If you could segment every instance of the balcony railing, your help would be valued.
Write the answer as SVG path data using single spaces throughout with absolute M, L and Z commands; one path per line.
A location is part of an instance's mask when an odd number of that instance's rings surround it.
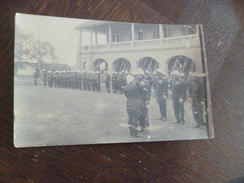
M 81 52 L 101 52 L 108 51 L 113 50 L 111 51 L 120 50 L 143 49 L 158 48 L 176 47 L 187 46 L 199 45 L 199 37 L 196 35 L 187 35 L 189 36 L 173 37 L 160 39 L 144 40 L 139 40 L 132 42 L 133 41 L 127 42 L 121 42 L 111 43 L 99 45 L 81 46 Z

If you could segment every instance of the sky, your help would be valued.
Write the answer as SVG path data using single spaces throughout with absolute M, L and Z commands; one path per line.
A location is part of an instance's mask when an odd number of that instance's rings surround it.
M 65 18 L 46 16 L 23 14 L 18 13 L 16 16 L 16 25 L 23 30 L 27 31 L 33 34 L 38 38 L 40 33 L 40 41 L 46 41 L 50 43 L 54 46 L 56 51 L 55 54 L 58 58 L 59 63 L 63 64 L 67 64 L 71 66 L 76 66 L 77 57 L 78 39 L 79 32 L 74 30 L 76 26 L 90 20 L 81 19 Z M 89 35 L 85 34 L 81 36 L 84 38 Z M 85 45 L 87 40 L 82 40 Z M 87 41 L 89 41 L 88 37 Z

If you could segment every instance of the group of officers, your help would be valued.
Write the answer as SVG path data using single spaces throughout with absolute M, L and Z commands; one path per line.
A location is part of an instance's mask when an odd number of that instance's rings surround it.
M 193 115 L 197 125 L 193 127 L 197 128 L 201 128 L 205 124 L 203 116 L 204 115 L 205 99 L 204 74 L 200 74 L 196 72 L 186 74 L 181 73 L 177 70 L 172 71 L 167 79 L 166 74 L 162 68 L 157 69 L 153 74 L 152 78 L 147 70 L 145 72 L 139 67 L 133 75 L 130 74 L 126 76 L 127 85 L 124 88 L 124 93 L 127 99 L 126 106 L 127 113 L 129 118 L 128 123 L 131 137 L 132 136 L 137 138 L 139 133 L 146 134 L 148 133 L 149 122 L 148 115 L 148 110 L 147 105 L 149 105 L 151 96 L 151 88 L 153 88 L 155 96 L 159 105 L 160 112 L 161 116 L 158 120 L 167 121 L 167 104 L 166 100 L 170 94 L 173 103 L 174 113 L 176 120 L 174 123 L 177 124 L 184 125 L 186 116 L 184 108 L 184 103 L 187 98 L 187 93 L 188 93 L 190 102 L 192 103 L 192 109 Z M 140 127 L 140 130 L 137 128 Z
M 149 122 L 148 113 L 148 106 L 150 102 L 152 94 L 152 90 L 158 104 L 161 117 L 157 120 L 167 121 L 167 99 L 170 95 L 173 104 L 174 114 L 176 119 L 175 124 L 185 125 L 185 115 L 184 104 L 187 98 L 187 92 L 189 100 L 192 104 L 192 112 L 197 125 L 194 127 L 201 128 L 205 124 L 203 116 L 204 115 L 205 97 L 204 74 L 200 74 L 196 72 L 190 72 L 186 75 L 176 70 L 172 71 L 168 78 L 162 67 L 158 69 L 151 74 L 147 71 L 143 71 L 140 67 L 133 73 L 125 71 L 117 72 L 113 72 L 111 77 L 107 70 L 104 75 L 104 80 L 107 92 L 110 93 L 110 83 L 112 83 L 112 92 L 115 93 L 123 94 L 127 97 L 126 107 L 128 118 L 128 123 L 131 137 L 132 136 L 137 138 L 139 133 L 146 134 L 148 133 Z M 85 71 L 82 73 L 76 70 L 72 71 L 49 71 L 43 70 L 43 78 L 44 86 L 62 88 L 67 88 L 101 92 L 101 76 L 99 71 L 91 72 L 93 71 Z M 34 76 L 34 84 L 37 85 L 37 74 L 35 71 Z M 139 126 L 141 130 L 137 130 Z

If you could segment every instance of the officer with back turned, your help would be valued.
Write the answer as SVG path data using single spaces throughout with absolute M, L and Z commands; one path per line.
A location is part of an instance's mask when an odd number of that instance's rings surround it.
M 136 82 L 134 77 L 132 75 L 128 75 L 126 78 L 128 84 L 125 86 L 124 91 L 124 95 L 125 95 L 127 99 L 126 104 L 126 109 L 128 116 L 128 122 L 130 133 L 131 136 L 135 137 L 139 137 L 137 127 L 138 129 L 139 118 L 141 111 L 141 107 L 142 103 L 140 93 L 142 89 L 141 85 L 140 85 Z
M 144 71 L 140 68 L 138 68 L 134 74 L 135 76 L 136 82 L 140 87 L 142 89 L 138 92 L 140 92 L 141 103 L 142 102 L 140 110 L 141 112 L 139 118 L 139 125 L 141 128 L 140 132 L 144 133 L 142 134 L 147 134 L 148 132 L 149 123 L 148 110 L 147 105 L 149 105 L 151 94 L 150 85 L 149 81 L 147 81 L 144 77 Z

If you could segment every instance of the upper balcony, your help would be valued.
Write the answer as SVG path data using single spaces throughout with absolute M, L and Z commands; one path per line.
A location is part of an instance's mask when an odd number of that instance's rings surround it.
M 89 21 L 79 26 L 75 29 L 80 31 L 79 42 L 79 46 L 78 53 L 94 53 L 98 52 L 123 51 L 143 50 L 160 49 L 168 49 L 187 48 L 193 46 L 199 46 L 199 37 L 198 26 L 194 25 L 173 25 L 151 24 L 124 23 L 113 22 L 98 21 Z
M 174 37 L 158 39 L 140 40 L 124 42 L 106 43 L 107 44 L 90 45 L 80 46 L 80 52 L 83 53 L 94 53 L 99 52 L 118 51 L 122 50 L 124 51 L 128 50 L 133 51 L 131 50 L 150 49 L 155 49 L 159 48 L 163 49 L 172 48 L 187 48 L 192 46 L 196 46 L 200 45 L 199 41 L 199 37 L 196 33 L 191 35 L 176 37 Z

